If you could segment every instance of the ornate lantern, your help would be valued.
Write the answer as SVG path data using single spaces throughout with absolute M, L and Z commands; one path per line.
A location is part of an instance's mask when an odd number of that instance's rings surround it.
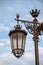
M 26 37 L 27 33 L 23 30 L 22 31 L 20 25 L 16 25 L 15 30 L 10 31 L 9 35 L 10 37 L 11 43 L 12 53 L 18 58 L 22 56 L 24 52 L 25 48 Z

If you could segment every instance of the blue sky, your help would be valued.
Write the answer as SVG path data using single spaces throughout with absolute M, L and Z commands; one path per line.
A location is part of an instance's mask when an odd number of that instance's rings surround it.
M 37 18 L 40 23 L 43 22 L 43 0 L 0 0 L 0 65 L 22 65 L 20 64 L 25 65 L 35 65 L 35 61 L 34 52 L 34 43 L 32 39 L 32 36 L 28 33 L 26 41 L 25 52 L 23 56 L 19 59 L 16 58 L 16 56 L 15 58 L 11 52 L 10 40 L 8 35 L 10 30 L 14 29 L 14 25 L 16 25 L 16 21 L 13 19 L 16 17 L 16 13 L 19 13 L 20 15 L 20 17 L 21 19 L 30 20 L 32 21 L 33 19 L 31 15 L 30 14 L 30 10 L 36 8 L 41 11 L 40 12 L 40 13 L 38 18 Z M 40 38 L 39 42 L 40 40 L 39 45 L 39 55 L 40 65 L 43 65 L 43 34 L 42 36 L 41 34 Z M 24 29 L 25 29 L 24 24 L 22 24 Z

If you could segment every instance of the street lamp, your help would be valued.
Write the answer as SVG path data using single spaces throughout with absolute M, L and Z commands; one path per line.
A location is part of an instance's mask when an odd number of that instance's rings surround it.
M 9 35 L 10 37 L 11 43 L 12 53 L 18 58 L 22 56 L 24 52 L 25 48 L 26 37 L 27 33 L 26 31 L 21 29 L 21 27 L 18 22 L 17 20 L 17 25 L 15 26 L 15 30 L 10 31 Z M 18 16 L 17 14 L 17 18 L 18 20 Z
M 33 35 L 33 38 L 32 38 L 34 42 L 35 52 L 35 65 L 39 65 L 39 58 L 38 47 L 39 35 L 41 35 L 41 32 L 43 32 L 43 23 L 39 23 L 37 19 L 38 16 L 40 12 L 41 11 L 36 9 L 31 11 L 30 12 L 31 16 L 35 19 L 32 21 L 23 20 L 19 19 L 19 14 L 17 14 L 15 20 L 17 21 L 17 25 L 15 26 L 15 30 L 11 31 L 10 32 L 9 34 L 11 42 L 12 52 L 17 58 L 21 57 L 23 54 L 25 50 L 25 44 L 26 40 L 25 42 L 26 38 L 26 34 L 27 35 L 26 31 L 22 30 L 20 24 L 19 26 L 19 22 L 20 20 L 23 24 L 24 23 L 25 26 L 29 33 Z

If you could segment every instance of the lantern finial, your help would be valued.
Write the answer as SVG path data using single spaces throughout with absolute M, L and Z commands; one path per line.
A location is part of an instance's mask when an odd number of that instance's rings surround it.
M 17 21 L 17 25 L 13 27 L 16 29 L 21 29 L 23 27 L 19 25 L 19 14 L 17 12 L 15 20 Z
M 23 54 L 15 54 L 13 53 L 16 58 L 17 56 L 18 60 Z

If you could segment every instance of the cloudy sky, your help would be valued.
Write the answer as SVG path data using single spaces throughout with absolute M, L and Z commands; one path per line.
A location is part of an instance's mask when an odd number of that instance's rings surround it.
M 13 55 L 11 52 L 10 40 L 8 35 L 10 30 L 14 29 L 14 25 L 16 25 L 16 21 L 13 19 L 16 17 L 16 13 L 19 13 L 20 14 L 20 18 L 22 19 L 29 20 L 33 20 L 32 16 L 30 14 L 30 10 L 33 9 L 38 8 L 36 9 L 40 10 L 40 13 L 38 18 L 37 18 L 40 23 L 43 22 L 43 0 L 0 0 L 0 65 L 22 65 L 20 64 L 25 65 L 35 65 L 35 60 L 34 47 L 34 43 L 32 39 L 32 36 L 28 33 L 26 41 L 25 51 L 24 55 L 20 58 L 18 59 L 14 56 Z M 40 38 L 39 41 L 41 41 L 37 44 L 39 44 L 38 48 L 39 46 L 39 57 L 40 65 L 43 65 L 43 35 L 42 35 L 38 38 Z M 23 26 L 25 30 L 24 23 L 23 25 Z

